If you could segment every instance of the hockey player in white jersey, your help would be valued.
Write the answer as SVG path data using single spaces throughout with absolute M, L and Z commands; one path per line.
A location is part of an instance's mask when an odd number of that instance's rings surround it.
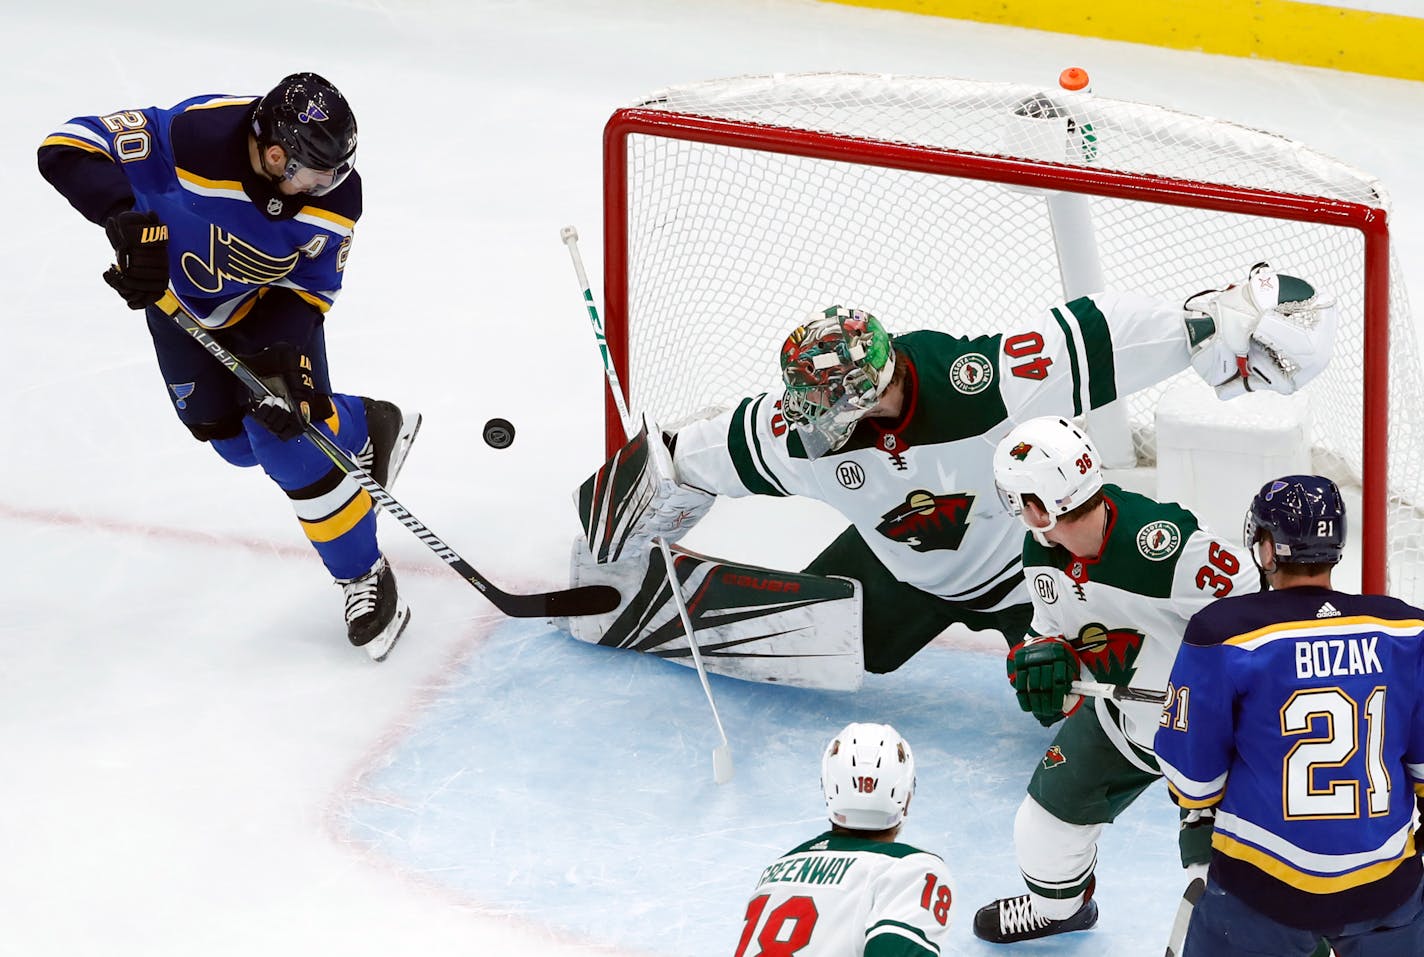
M 696 555 L 675 559 L 708 670 L 791 683 L 803 669 L 815 669 L 822 687 L 855 687 L 862 672 L 892 672 L 952 623 L 1002 632 L 1011 646 L 1025 636 L 1032 614 L 1022 561 L 1022 525 L 999 506 L 993 485 L 992 451 L 1016 423 L 1041 415 L 1076 416 L 1164 380 L 1190 365 L 1225 399 L 1256 389 L 1290 393 L 1307 383 L 1327 362 L 1336 324 L 1334 307 L 1311 284 L 1258 263 L 1240 284 L 1172 300 L 1131 292 L 1106 292 L 1057 305 L 1001 327 L 1001 332 L 964 338 L 926 330 L 890 337 L 875 317 L 859 309 L 827 308 L 791 333 L 781 350 L 782 390 L 744 398 L 733 409 L 665 433 L 646 418 L 643 431 L 584 483 L 576 497 L 587 545 L 575 548 L 574 580 L 616 584 L 628 599 L 611 615 L 569 621 L 576 638 L 686 660 L 687 650 L 652 539 L 676 540 L 709 509 L 717 495 L 805 496 L 833 505 L 851 524 L 796 578 L 764 569 L 740 569 Z M 837 661 L 855 670 L 855 682 L 820 681 Z M 815 603 L 794 601 L 820 582 Z
M 889 725 L 852 723 L 835 736 L 822 755 L 821 783 L 832 828 L 788 852 L 763 870 L 747 907 L 735 957 L 939 957 L 947 940 L 955 889 L 941 857 L 897 841 L 915 789 L 915 761 L 908 743 Z
M 1096 448 L 1084 432 L 1065 418 L 1045 417 L 1022 423 L 1000 442 L 994 454 L 994 476 L 1003 508 L 1030 529 L 1020 541 L 1034 612 L 1030 638 L 1010 649 L 1007 668 L 1021 707 L 1047 726 L 1066 719 L 1032 776 L 1013 825 L 1016 858 L 1029 892 L 995 901 L 976 912 L 973 932 L 985 941 L 1008 943 L 1089 928 L 1099 916 L 1092 894 L 1100 831 L 1162 775 L 1151 747 L 1162 716 L 1162 704 L 1093 699 L 1089 704 L 1069 690 L 1073 680 L 1164 689 L 1190 617 L 1218 598 L 1260 591 L 1260 575 L 1240 550 L 1204 530 L 1190 511 L 1103 482 Z M 1183 866 L 1204 872 L 1210 857 L 1210 817 L 1197 814 L 1183 821 L 1179 841 Z

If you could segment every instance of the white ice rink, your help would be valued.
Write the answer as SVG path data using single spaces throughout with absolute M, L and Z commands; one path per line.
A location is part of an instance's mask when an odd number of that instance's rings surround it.
M 597 296 L 601 289 L 601 128 L 610 111 L 665 85 L 744 73 L 852 70 L 1051 84 L 1064 65 L 1086 66 L 1100 94 L 1171 105 L 1286 134 L 1380 176 L 1395 198 L 1394 244 L 1417 303 L 1424 307 L 1423 84 L 792 0 L 254 0 L 222 6 L 162 1 L 5 3 L 0 80 L 9 91 L 1 134 L 0 270 L 6 299 L 0 381 L 0 955 L 635 955 L 706 957 L 733 952 L 756 869 L 819 829 L 818 747 L 847 720 L 891 720 L 918 749 L 921 788 L 904 839 L 943 853 L 958 878 L 956 952 L 998 954 L 968 933 L 974 907 L 1020 889 L 1010 846 L 1012 812 L 1048 736 L 1013 705 L 993 646 L 936 647 L 855 695 L 821 695 L 714 680 L 739 772 L 726 788 L 711 784 L 712 725 L 693 673 L 651 659 L 584 646 L 540 622 L 511 623 L 392 521 L 381 532 L 415 616 L 401 646 L 379 667 L 345 643 L 340 594 L 300 535 L 283 497 L 260 473 L 229 468 L 173 419 L 143 325 L 100 280 L 110 248 L 36 173 L 33 151 L 48 130 L 72 116 L 178 101 L 197 92 L 260 93 L 292 70 L 316 69 L 347 93 L 360 121 L 365 204 L 342 298 L 326 324 L 335 387 L 419 407 L 427 423 L 396 491 L 401 500 L 485 574 L 510 591 L 562 587 L 575 520 L 569 493 L 601 460 L 603 376 L 558 229 L 578 224 Z M 1098 929 L 1015 951 L 1124 956 L 1160 952 L 1181 881 L 1173 865 L 1175 814 L 1158 785 L 1103 840 Z M 802 561 L 825 537 L 817 532 L 754 556 L 769 563 Z M 489 416 L 512 419 L 519 437 L 503 452 L 479 441 Z M 773 501 L 713 514 L 729 541 Z

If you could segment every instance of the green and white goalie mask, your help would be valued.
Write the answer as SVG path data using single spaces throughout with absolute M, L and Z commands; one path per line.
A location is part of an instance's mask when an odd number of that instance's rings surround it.
M 993 457 L 994 480 L 1002 506 L 1039 536 L 1055 527 L 1058 518 L 1089 500 L 1103 485 L 1097 449 L 1084 432 L 1065 418 L 1048 416 L 1032 419 L 1018 425 L 998 444 Z M 1031 496 L 1038 501 L 1046 517 L 1037 525 L 1025 512 L 1025 498 Z
M 889 335 L 874 316 L 863 310 L 832 306 L 793 331 L 782 346 L 780 362 L 785 391 L 781 408 L 786 421 L 798 429 L 808 456 L 815 459 L 846 444 L 857 422 L 875 406 L 894 374 L 894 352 Z

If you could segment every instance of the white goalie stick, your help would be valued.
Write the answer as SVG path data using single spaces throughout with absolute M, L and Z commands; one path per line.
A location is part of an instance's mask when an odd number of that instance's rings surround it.
M 1106 698 L 1117 701 L 1142 702 L 1164 704 L 1167 699 L 1166 692 L 1123 685 L 1083 681 L 1072 681 L 1070 688 L 1072 693 L 1088 697 Z
M 714 779 L 719 785 L 730 781 L 734 773 L 731 750 L 710 686 L 685 599 L 680 589 L 670 548 L 665 539 L 660 536 L 655 541 L 661 553 L 675 605 L 688 640 L 692 660 L 713 715 L 720 741 L 712 752 Z M 594 334 L 602 356 L 609 388 L 622 421 L 625 440 L 632 436 L 634 429 L 623 393 L 618 373 L 606 343 L 603 325 L 594 302 L 578 246 L 578 231 L 571 225 L 561 229 L 561 238 L 568 248 Z M 661 441 L 661 436 L 649 436 L 648 441 Z
M 440 558 L 507 616 L 524 618 L 563 617 L 604 614 L 616 608 L 621 600 L 617 589 L 607 586 L 586 586 L 546 593 L 512 594 L 499 589 L 421 522 L 330 439 L 309 422 L 303 432 L 342 472 L 353 479 L 379 505 L 395 517 Z M 237 357 L 223 347 L 188 312 L 170 289 L 156 305 L 182 329 L 239 379 L 258 400 L 274 393 Z

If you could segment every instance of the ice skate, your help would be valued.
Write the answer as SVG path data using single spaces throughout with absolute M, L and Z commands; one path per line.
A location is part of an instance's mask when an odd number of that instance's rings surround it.
M 348 629 L 348 638 L 353 645 L 364 648 L 374 661 L 383 661 L 397 642 L 410 619 L 410 612 L 406 603 L 399 597 L 395 575 L 385 558 L 381 556 L 371 571 L 355 579 L 338 581 L 345 593 L 345 613 Z
M 368 439 L 364 447 L 355 457 L 355 461 L 383 487 L 389 489 L 397 477 L 421 425 L 422 417 L 417 413 L 405 413 L 392 402 L 361 397 L 367 418 Z
M 1052 920 L 1035 914 L 1030 895 L 1026 894 L 998 900 L 979 909 L 974 916 L 973 931 L 978 938 L 992 943 L 1011 943 L 1091 928 L 1098 921 L 1097 903 L 1091 899 L 1096 881 L 1090 883 L 1083 903 L 1074 914 L 1064 920 Z

